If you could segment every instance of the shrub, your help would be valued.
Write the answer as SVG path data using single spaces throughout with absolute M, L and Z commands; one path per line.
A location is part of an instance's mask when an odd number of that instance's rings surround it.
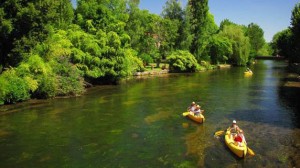
M 38 83 L 39 81 L 39 86 L 37 90 L 34 92 L 34 96 L 38 98 L 51 98 L 55 96 L 56 95 L 57 81 L 54 75 L 49 75 L 45 74 L 40 76 L 39 75 Z
M 56 82 L 57 82 L 55 86 L 55 94 L 61 96 L 75 95 L 79 95 L 84 92 L 84 89 L 83 78 L 80 71 L 75 65 L 71 64 L 67 58 L 63 57 L 56 61 L 51 62 L 52 66 L 57 68 L 55 70 Z
M 198 70 L 199 70 L 199 66 L 196 59 L 195 58 L 192 54 L 187 51 L 179 50 L 172 52 L 168 57 L 167 55 L 167 59 L 169 62 L 169 68 L 171 72 L 194 72 Z
M 154 62 L 153 59 L 149 54 L 144 53 L 140 55 L 140 57 L 142 60 L 144 64 L 145 65 L 149 65 L 149 64 Z
M 124 64 L 122 70 L 122 71 L 126 71 L 125 72 L 124 76 L 128 76 L 133 74 L 135 72 L 141 72 L 145 70 L 142 60 L 136 56 L 136 51 L 131 49 L 127 49 L 124 51 L 125 57 L 125 59 Z
M 0 77 L 0 103 L 10 104 L 29 99 L 30 97 L 29 91 L 30 91 L 29 85 L 27 84 L 26 80 L 23 79 L 16 75 L 16 73 L 15 69 L 11 68 L 11 69 L 5 71 Z

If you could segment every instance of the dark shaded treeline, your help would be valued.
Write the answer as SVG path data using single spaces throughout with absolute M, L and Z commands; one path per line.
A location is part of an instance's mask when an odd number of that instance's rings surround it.
M 273 55 L 278 55 L 286 57 L 289 61 L 290 64 L 299 63 L 300 63 L 300 3 L 298 3 L 294 8 L 291 15 L 291 26 L 286 29 L 279 32 L 274 35 L 272 40 L 271 45 L 273 49 Z M 298 71 L 296 72 L 300 73 L 300 69 L 298 66 Z
M 213 15 L 209 11 L 208 0 L 189 0 L 185 7 L 175 0 L 168 0 L 161 15 L 152 14 L 148 11 L 139 9 L 139 0 L 78 0 L 75 10 L 69 0 L 8 0 L 0 2 L 0 69 L 2 73 L 0 77 L 0 104 L 12 103 L 25 100 L 33 97 L 38 98 L 49 98 L 57 96 L 74 95 L 79 95 L 83 93 L 86 82 L 97 83 L 113 83 L 138 71 L 144 71 L 147 64 L 156 62 L 158 67 L 160 62 L 165 59 L 169 62 L 171 71 L 182 72 L 192 72 L 211 67 L 211 64 L 228 63 L 242 66 L 252 61 L 255 55 L 269 55 L 269 48 L 263 37 L 263 30 L 256 24 L 252 23 L 247 26 L 236 24 L 224 19 L 219 28 L 215 23 Z

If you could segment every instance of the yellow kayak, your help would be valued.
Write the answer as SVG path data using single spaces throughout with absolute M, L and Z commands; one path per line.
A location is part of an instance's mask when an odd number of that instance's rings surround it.
M 201 113 L 200 116 L 196 116 L 192 113 L 188 112 L 184 112 L 183 115 L 183 116 L 187 116 L 188 117 L 194 121 L 199 123 L 203 123 L 205 120 L 205 118 Z
M 235 154 L 239 157 L 242 158 L 246 156 L 247 152 L 247 146 L 245 142 L 243 142 L 241 147 L 235 144 L 234 140 L 230 138 L 230 132 L 231 131 L 227 130 L 225 136 L 225 142 L 229 149 Z
M 252 76 L 253 74 L 253 72 L 249 71 L 244 72 L 244 75 L 247 76 Z

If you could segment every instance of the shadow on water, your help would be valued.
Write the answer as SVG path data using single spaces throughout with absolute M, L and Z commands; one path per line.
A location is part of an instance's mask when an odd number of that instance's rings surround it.
M 300 96 L 300 88 L 298 87 L 287 87 L 281 86 L 279 89 L 278 93 L 280 98 L 281 102 L 287 106 L 287 108 L 291 108 L 293 112 L 292 112 L 294 116 L 293 119 L 294 124 L 297 125 L 297 128 L 300 128 L 300 105 L 299 100 Z

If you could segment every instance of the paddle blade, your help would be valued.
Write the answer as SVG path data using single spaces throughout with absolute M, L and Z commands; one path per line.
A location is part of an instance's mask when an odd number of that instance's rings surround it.
M 181 115 L 186 116 L 190 113 L 189 112 L 185 112 Z
M 255 154 L 253 150 L 248 147 L 247 150 L 249 155 L 254 156 Z
M 221 135 L 225 132 L 223 131 L 218 131 L 214 133 L 216 134 L 214 135 L 219 136 Z

